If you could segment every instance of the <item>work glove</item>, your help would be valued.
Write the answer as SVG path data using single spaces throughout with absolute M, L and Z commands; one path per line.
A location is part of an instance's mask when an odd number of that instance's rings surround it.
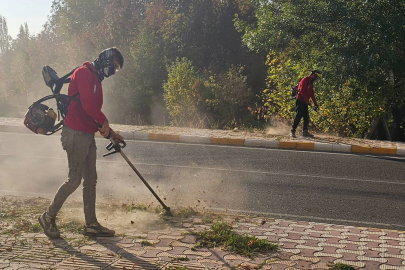
M 318 112 L 319 108 L 319 106 L 314 106 L 313 110 L 316 112 Z
M 109 135 L 110 131 L 110 128 L 108 120 L 106 119 L 103 125 L 100 126 L 98 123 L 98 128 L 101 135 L 105 138 Z
M 123 137 L 111 129 L 111 138 L 116 142 L 114 143 L 119 143 L 124 141 Z

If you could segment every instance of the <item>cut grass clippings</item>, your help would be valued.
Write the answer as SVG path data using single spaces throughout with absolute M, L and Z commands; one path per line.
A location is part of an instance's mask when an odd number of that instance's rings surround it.
M 211 226 L 211 230 L 200 232 L 194 233 L 197 237 L 197 247 L 207 247 L 209 248 L 219 246 L 223 246 L 226 250 L 250 257 L 255 253 L 271 251 L 278 251 L 279 247 L 277 243 L 271 242 L 265 239 L 258 239 L 257 237 L 244 234 L 245 235 L 239 235 L 234 232 L 232 226 L 222 221 L 217 221 Z
M 184 208 L 179 208 L 175 210 L 174 211 L 174 216 L 183 218 L 187 218 L 192 216 L 195 215 L 199 214 L 198 212 L 191 207 L 188 207 Z
M 330 270 L 358 270 L 355 267 L 341 263 L 337 263 L 339 264 L 335 264 L 329 268 L 327 269 Z
M 141 242 L 142 246 L 152 246 L 154 245 L 150 242 L 146 240 L 145 240 Z

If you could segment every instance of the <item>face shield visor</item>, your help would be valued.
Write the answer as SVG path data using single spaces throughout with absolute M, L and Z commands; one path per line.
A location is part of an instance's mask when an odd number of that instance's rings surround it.
M 121 69 L 121 66 L 115 61 L 114 60 L 113 53 L 113 49 L 109 48 L 100 53 L 99 57 L 94 61 L 94 64 L 99 73 L 104 77 L 108 77 L 115 74 L 115 73 Z

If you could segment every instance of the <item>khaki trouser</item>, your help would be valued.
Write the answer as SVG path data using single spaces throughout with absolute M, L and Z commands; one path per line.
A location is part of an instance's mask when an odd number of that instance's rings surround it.
M 47 214 L 52 218 L 56 217 L 58 212 L 70 194 L 72 194 L 79 186 L 83 177 L 83 196 L 84 212 L 86 224 L 90 224 L 97 221 L 95 212 L 96 192 L 97 175 L 96 168 L 96 148 L 94 134 L 74 130 L 66 126 L 62 128 L 61 140 L 63 148 L 67 153 L 69 172 L 67 181 L 61 185 L 47 210 Z

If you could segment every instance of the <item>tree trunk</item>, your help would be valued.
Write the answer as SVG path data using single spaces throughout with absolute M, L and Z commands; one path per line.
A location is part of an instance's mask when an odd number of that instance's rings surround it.
M 386 132 L 387 140 L 392 141 L 391 133 L 390 133 L 387 121 L 387 118 L 385 117 L 383 117 L 382 120 L 385 132 Z
M 380 120 L 381 119 L 377 118 L 373 120 L 370 127 L 365 135 L 364 139 L 371 139 L 372 135 L 377 127 L 380 121 Z

